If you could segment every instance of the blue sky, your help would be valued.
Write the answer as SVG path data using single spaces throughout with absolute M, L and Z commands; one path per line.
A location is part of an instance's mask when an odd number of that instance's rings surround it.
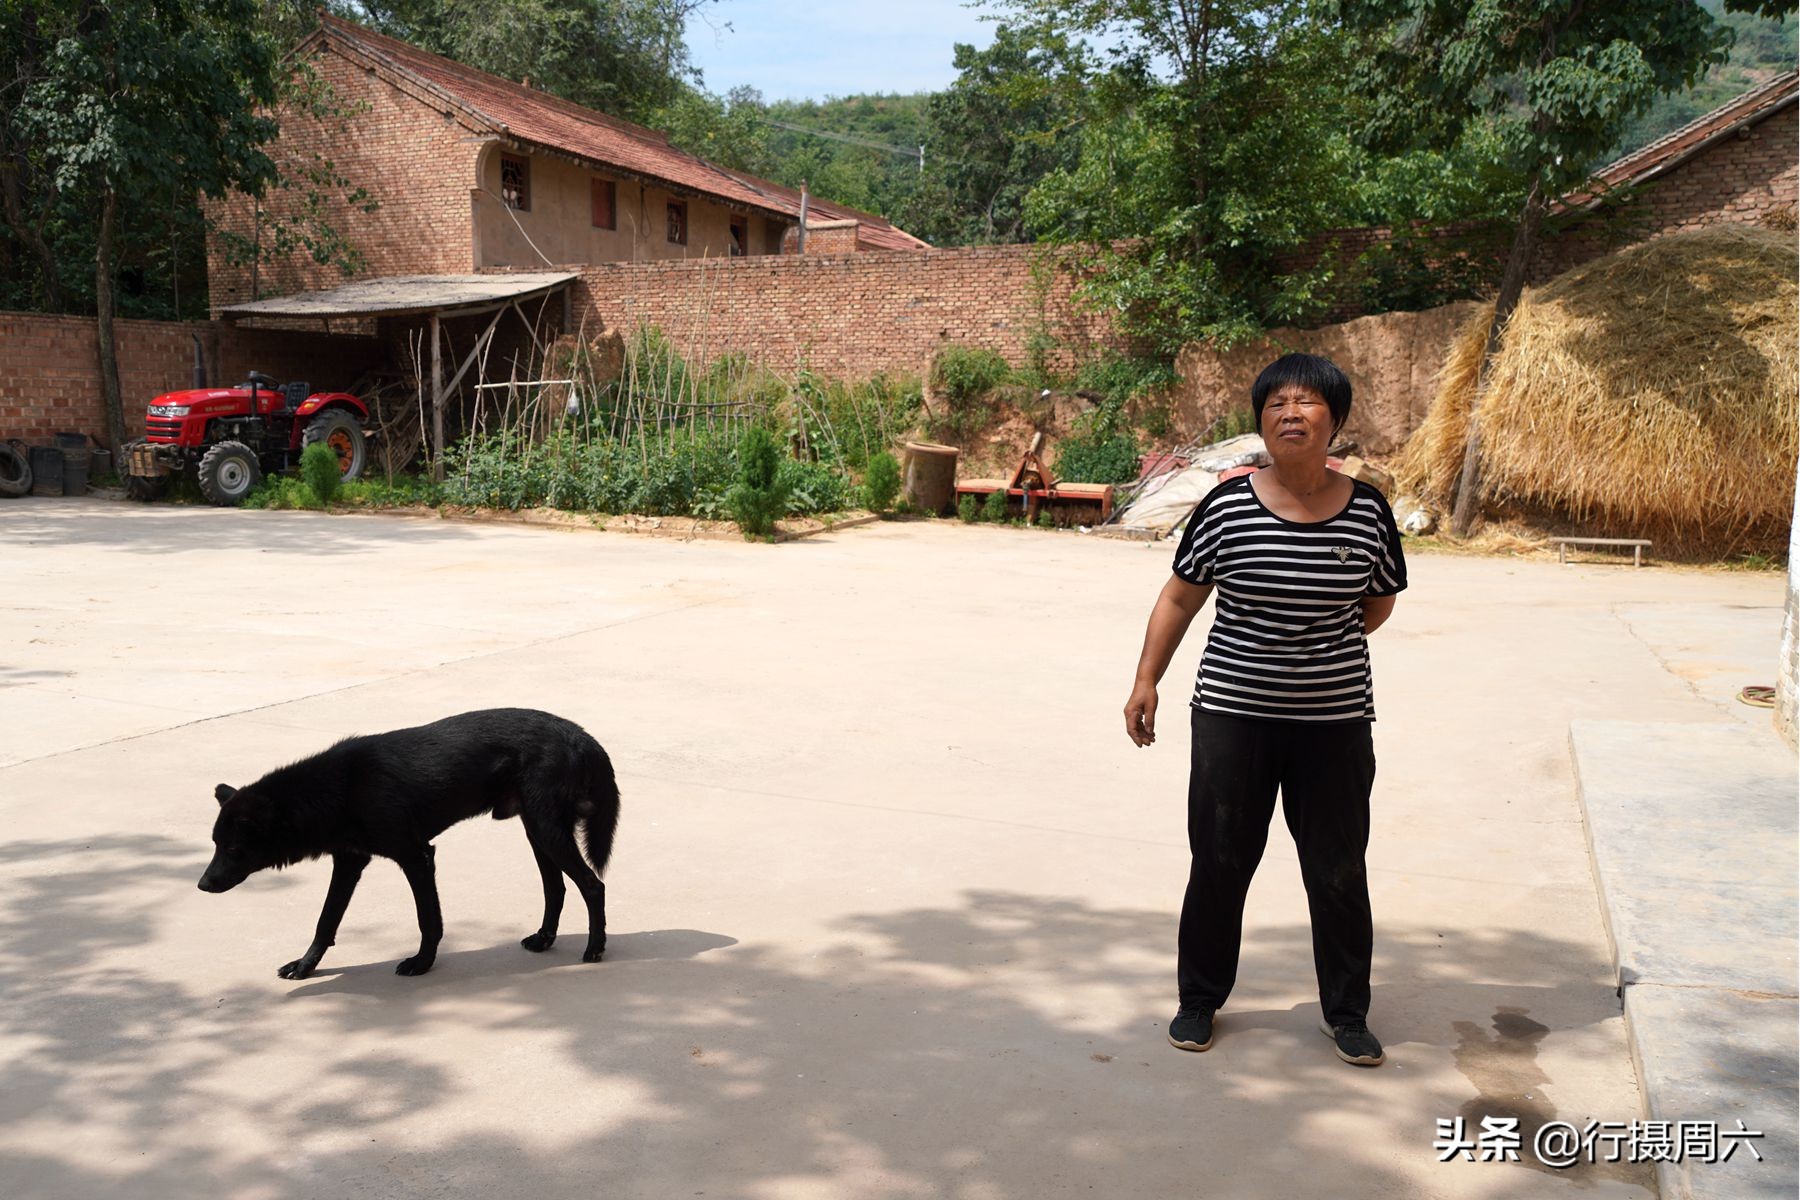
M 992 40 L 992 23 L 982 20 L 984 10 L 967 8 L 960 0 L 845 0 L 805 3 L 777 0 L 721 0 L 689 20 L 688 43 L 693 61 L 703 72 L 706 89 L 721 94 L 742 84 L 758 88 L 767 100 L 803 99 L 868 92 L 913 92 L 939 90 L 954 80 L 953 45 L 960 42 L 986 47 Z

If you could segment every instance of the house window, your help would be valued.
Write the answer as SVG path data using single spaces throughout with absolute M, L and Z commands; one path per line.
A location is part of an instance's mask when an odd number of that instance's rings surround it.
M 667 204 L 667 240 L 671 243 L 686 245 L 688 241 L 688 207 L 686 203 L 672 201 Z
M 616 186 L 613 181 L 595 178 L 591 182 L 591 223 L 594 228 L 613 230 L 617 229 L 616 210 Z
M 733 215 L 729 221 L 730 237 L 729 255 L 733 257 L 743 256 L 747 255 L 747 216 Z
M 501 155 L 501 196 L 506 206 L 519 211 L 530 211 L 529 185 L 529 159 L 507 155 Z

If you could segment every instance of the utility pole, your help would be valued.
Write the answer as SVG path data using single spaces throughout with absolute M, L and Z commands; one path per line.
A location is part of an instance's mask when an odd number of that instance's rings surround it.
M 807 182 L 803 180 L 801 186 L 801 198 L 797 253 L 804 256 L 805 250 L 807 228 L 810 200 Z

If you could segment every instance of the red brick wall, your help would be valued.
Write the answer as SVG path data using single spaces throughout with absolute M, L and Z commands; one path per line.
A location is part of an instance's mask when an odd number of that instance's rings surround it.
M 804 354 L 813 371 L 846 378 L 862 378 L 879 371 L 924 373 L 936 349 L 952 343 L 995 349 L 1017 366 L 1026 363 L 1034 334 L 1045 333 L 1055 342 L 1051 367 L 1066 368 L 1116 341 L 1104 317 L 1078 309 L 1069 299 L 1075 279 L 1050 252 L 1029 245 L 814 255 L 809 233 L 808 255 L 691 262 L 613 263 L 581 267 L 575 295 L 574 325 L 602 326 L 627 333 L 640 324 L 657 325 L 687 351 L 707 358 L 738 351 L 772 368 L 791 372 Z
M 312 64 L 335 91 L 338 104 L 352 115 L 325 123 L 284 110 L 277 113 L 283 131 L 271 153 L 290 166 L 323 157 L 380 205 L 372 214 L 346 204 L 341 189 L 329 191 L 324 215 L 334 228 L 345 233 L 363 257 L 366 275 L 465 273 L 473 269 L 472 192 L 481 145 L 466 126 L 437 108 L 410 84 L 368 70 L 335 52 L 316 53 Z M 346 279 L 340 268 L 315 263 L 303 249 L 281 261 L 263 261 L 254 288 L 260 298 L 334 286 Z M 253 299 L 250 267 L 229 265 L 218 237 L 208 236 L 211 307 Z M 224 201 L 207 203 L 208 215 L 223 226 L 245 237 L 253 234 L 250 199 L 235 195 Z M 297 192 L 275 192 L 263 204 L 270 213 L 293 215 L 304 199 Z
M 154 395 L 192 386 L 193 334 L 201 336 L 211 384 L 237 382 L 252 368 L 282 379 L 305 379 L 318 391 L 344 388 L 384 357 L 382 344 L 371 338 L 235 328 L 214 323 L 119 320 L 116 325 L 124 414 L 129 434 L 142 435 L 144 407 Z M 93 318 L 0 312 L 0 431 L 0 440 L 15 438 L 41 444 L 60 431 L 89 433 L 104 445 L 108 441 L 99 376 L 96 323 Z

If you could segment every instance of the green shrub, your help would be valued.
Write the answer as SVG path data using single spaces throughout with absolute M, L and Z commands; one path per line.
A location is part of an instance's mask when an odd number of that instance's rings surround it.
M 787 500 L 780 477 L 780 451 L 772 432 L 761 426 L 753 426 L 739 443 L 737 481 L 730 491 L 727 502 L 729 509 L 747 537 L 766 537 L 773 533 L 775 520 L 784 513 Z
M 949 345 L 936 353 L 931 366 L 931 383 L 934 391 L 955 404 L 972 402 L 1008 379 L 1013 371 L 1003 356 L 989 349 Z
M 240 506 L 247 509 L 278 510 L 318 509 L 324 506 L 307 483 L 290 475 L 265 476 L 255 490 L 245 497 Z M 333 454 L 334 471 L 336 460 Z
M 336 495 L 342 483 L 341 468 L 336 452 L 323 443 L 315 443 L 305 447 L 302 453 L 300 465 L 301 475 L 313 495 L 321 506 L 329 505 Z
M 1121 484 L 1134 480 L 1139 473 L 1141 448 L 1137 437 L 1124 420 L 1122 401 L 1109 399 L 1079 418 L 1072 433 L 1059 444 L 1055 470 L 1060 479 L 1071 482 L 1103 484 Z
M 960 520 L 966 523 L 976 523 L 980 518 L 980 505 L 974 496 L 965 494 L 959 499 L 957 507 L 957 514 Z
M 940 350 L 933 360 L 930 376 L 932 387 L 939 397 L 939 404 L 927 424 L 928 436 L 956 444 L 966 444 L 990 421 L 993 412 L 987 400 L 988 394 L 1011 377 L 1012 371 L 1004 358 L 994 351 L 953 345 Z
M 777 479 L 786 498 L 784 515 L 808 515 L 841 511 L 853 504 L 855 489 L 849 479 L 840 471 L 824 463 L 783 458 L 778 468 Z
M 901 477 L 898 461 L 891 452 L 882 451 L 870 459 L 863 483 L 864 501 L 870 510 L 877 513 L 885 513 L 892 507 L 901 489 Z
M 1038 513 L 1037 525 L 1042 528 L 1056 528 L 1056 521 L 1050 509 L 1047 505 Z
M 1160 358 L 1111 355 L 1083 365 L 1076 373 L 1075 386 L 1080 390 L 1096 393 L 1106 402 L 1119 406 L 1136 399 L 1167 391 L 1178 379 L 1172 363 Z
M 1008 505 L 1008 497 L 1005 490 L 1001 489 L 987 494 L 982 504 L 981 515 L 983 521 L 1002 523 L 1007 519 Z

